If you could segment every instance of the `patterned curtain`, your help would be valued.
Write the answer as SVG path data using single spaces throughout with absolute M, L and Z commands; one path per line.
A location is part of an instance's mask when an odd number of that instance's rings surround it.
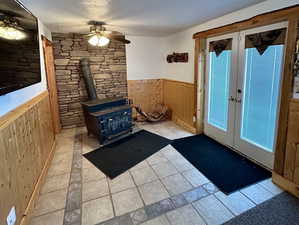
M 217 41 L 214 41 L 210 42 L 209 49 L 210 52 L 215 52 L 215 53 L 217 57 L 225 50 L 231 50 L 232 48 L 232 40 L 231 38 L 229 39 L 225 39 Z
M 281 45 L 285 43 L 286 29 L 284 28 L 282 29 L 280 29 L 263 32 L 249 35 L 246 36 L 245 44 L 245 48 L 256 48 L 260 55 L 264 55 L 263 54 L 267 49 L 269 46 L 274 45 Z

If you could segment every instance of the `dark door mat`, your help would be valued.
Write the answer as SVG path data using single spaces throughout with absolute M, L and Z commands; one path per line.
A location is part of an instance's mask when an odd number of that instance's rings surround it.
M 91 152 L 84 154 L 87 159 L 111 179 L 116 177 L 147 158 L 161 149 L 171 143 L 171 140 L 144 130 L 140 131 L 122 139 L 113 143 L 100 148 Z
M 224 193 L 228 194 L 265 179 L 271 177 L 271 172 L 245 158 L 227 147 L 219 143 L 205 135 L 197 135 L 185 138 L 177 139 L 172 142 L 172 146 L 179 152 L 214 184 Z
M 288 193 L 284 192 L 269 200 L 246 212 L 240 215 L 223 224 L 225 225 L 299 225 L 299 200 Z

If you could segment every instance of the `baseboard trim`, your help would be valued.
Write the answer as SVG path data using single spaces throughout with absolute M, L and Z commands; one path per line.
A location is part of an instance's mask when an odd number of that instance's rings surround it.
M 290 181 L 278 174 L 274 172 L 272 172 L 272 181 L 280 187 L 286 191 L 299 198 L 299 185 L 296 184 Z
M 56 144 L 56 143 L 55 140 L 52 146 L 52 149 L 48 157 L 36 184 L 33 192 L 31 196 L 28 204 L 22 219 L 21 220 L 20 225 L 28 225 L 30 222 L 32 215 L 34 209 L 37 203 L 40 193 L 42 187 L 44 183 L 47 173 L 52 161 L 55 152 Z
M 194 134 L 198 133 L 197 132 L 196 128 L 191 126 L 179 118 L 175 115 L 172 115 L 172 121 L 176 123 L 178 125 L 182 127 L 188 131 Z

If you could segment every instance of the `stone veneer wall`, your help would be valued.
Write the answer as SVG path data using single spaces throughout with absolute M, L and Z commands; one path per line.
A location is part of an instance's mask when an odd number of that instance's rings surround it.
M 61 123 L 64 128 L 68 127 L 83 126 L 84 124 L 84 118 L 80 103 L 87 100 L 87 94 L 83 78 L 80 70 L 79 61 L 82 58 L 86 57 L 90 59 L 91 65 L 91 71 L 93 75 L 97 92 L 99 98 L 114 97 L 127 97 L 127 82 L 125 45 L 119 42 L 113 41 L 106 47 L 94 47 L 88 44 L 87 39 L 81 34 L 75 34 L 71 33 L 67 34 L 57 33 L 52 33 L 53 38 L 55 65 L 59 103 Z

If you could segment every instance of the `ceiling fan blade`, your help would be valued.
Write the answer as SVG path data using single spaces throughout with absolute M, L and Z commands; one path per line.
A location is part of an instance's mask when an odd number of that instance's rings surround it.
M 124 38 L 126 37 L 122 36 L 116 36 L 110 35 L 107 37 L 113 40 L 115 40 L 121 42 L 125 44 L 129 44 L 132 43 L 128 40 Z
M 24 16 L 18 13 L 8 10 L 6 10 L 0 9 L 0 14 L 5 15 L 3 16 L 16 17 L 24 17 Z
M 89 20 L 88 25 L 92 25 L 90 28 L 90 33 L 86 35 L 85 36 L 85 37 L 89 37 L 95 35 L 103 36 L 109 39 L 121 42 L 125 44 L 129 44 L 131 43 L 130 41 L 125 39 L 125 36 L 121 33 L 117 31 L 111 30 L 106 30 L 106 24 L 105 22 L 97 21 L 90 21 Z
M 88 33 L 90 34 L 85 34 L 82 36 L 86 37 L 90 37 L 96 34 L 94 33 Z

